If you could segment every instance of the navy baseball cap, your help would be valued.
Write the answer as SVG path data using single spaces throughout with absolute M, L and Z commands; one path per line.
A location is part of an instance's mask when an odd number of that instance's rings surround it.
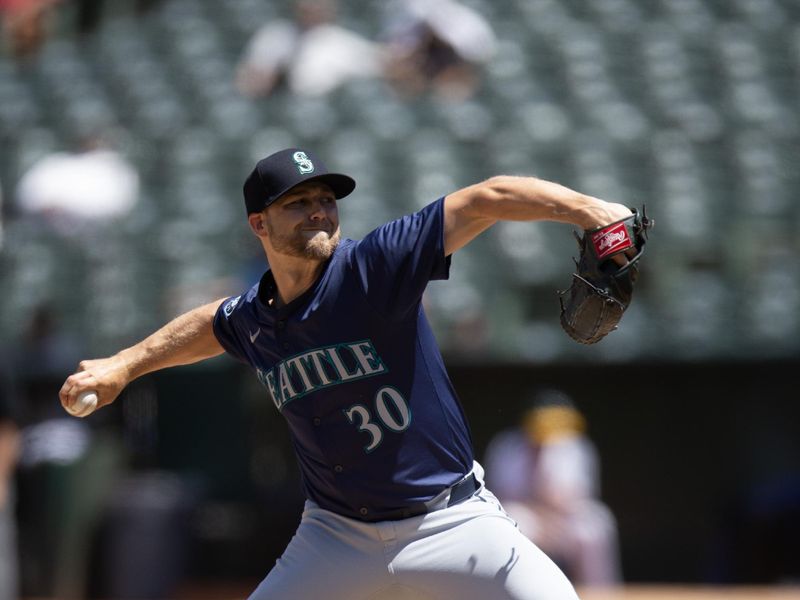
M 259 161 L 244 183 L 243 190 L 247 214 L 262 211 L 280 197 L 298 184 L 309 181 L 319 181 L 331 187 L 337 199 L 343 198 L 352 192 L 356 184 L 354 179 L 344 174 L 329 172 L 323 162 L 312 151 L 295 148 L 289 148 L 277 152 Z

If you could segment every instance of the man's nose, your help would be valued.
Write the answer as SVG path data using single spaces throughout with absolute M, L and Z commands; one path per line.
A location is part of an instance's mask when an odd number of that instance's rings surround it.
M 315 220 L 320 220 L 326 218 L 327 215 L 322 202 L 318 200 L 313 200 L 310 205 L 309 218 Z

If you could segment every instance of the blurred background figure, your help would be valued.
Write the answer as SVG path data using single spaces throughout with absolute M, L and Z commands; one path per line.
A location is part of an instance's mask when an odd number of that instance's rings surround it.
M 10 51 L 17 58 L 29 57 L 38 51 L 46 40 L 49 29 L 49 22 L 52 17 L 52 9 L 62 0 L 0 0 L 0 16 L 2 20 L 3 33 Z
M 576 585 L 605 586 L 619 583 L 621 579 L 616 521 L 610 510 L 599 498 L 599 458 L 595 447 L 587 436 L 585 419 L 569 396 L 556 389 L 543 389 L 530 396 L 518 428 L 499 433 L 488 446 L 486 456 L 487 483 L 500 499 L 508 513 L 518 522 L 520 530 L 561 566 Z
M 35 308 L 24 336 L 18 342 L 14 359 L 10 361 L 19 377 L 21 398 L 21 453 L 18 470 L 19 492 L 19 544 L 21 555 L 22 594 L 26 597 L 69 599 L 86 597 L 149 600 L 169 599 L 183 576 L 187 558 L 188 524 L 193 506 L 195 489 L 177 474 L 153 467 L 157 448 L 155 392 L 145 379 L 127 391 L 118 410 L 86 419 L 73 418 L 63 411 L 57 399 L 60 374 L 76 366 L 83 346 L 63 329 L 58 312 L 45 303 Z M 4 467 L 3 420 L 0 402 L 0 477 Z
M 118 453 L 98 435 L 93 422 L 68 416 L 56 400 L 59 387 L 58 378 L 65 369 L 77 365 L 80 345 L 74 338 L 62 330 L 57 313 L 51 306 L 44 304 L 35 308 L 23 336 L 16 342 L 10 362 L 19 381 L 20 401 L 21 447 L 17 477 L 19 494 L 18 527 L 21 564 L 21 590 L 24 596 L 71 599 L 85 597 L 88 581 L 88 563 L 93 533 L 102 514 L 101 509 L 119 459 Z
M 391 58 L 388 73 L 391 80 L 402 94 L 412 96 L 430 90 L 441 97 L 456 100 L 470 98 L 477 90 L 481 80 L 481 69 L 493 58 L 496 41 L 491 25 L 476 11 L 453 0 L 442 0 L 435 2 L 424 0 L 395 0 L 388 8 L 384 34 L 390 47 Z
M 120 153 L 113 149 L 99 136 L 87 136 L 79 141 L 75 152 L 56 152 L 43 157 L 32 165 L 20 178 L 16 191 L 16 204 L 19 211 L 24 214 L 44 217 L 44 221 L 55 230 L 67 235 L 84 230 L 84 225 L 96 225 L 128 214 L 139 199 L 139 177 L 137 171 Z
M 0 600 L 16 600 L 18 596 L 18 568 L 15 508 L 15 488 L 14 481 L 15 469 L 19 452 L 19 431 L 17 423 L 16 399 L 11 378 L 5 371 L 7 360 L 2 360 L 0 367 Z
M 319 96 L 329 93 L 352 79 L 381 76 L 383 69 L 383 52 L 380 46 L 356 33 L 336 24 L 336 2 L 332 0 L 298 0 L 294 5 L 292 20 L 275 20 L 264 25 L 251 38 L 237 67 L 237 86 L 242 94 L 252 97 L 266 96 L 279 87 L 286 86 L 290 92 L 300 95 Z

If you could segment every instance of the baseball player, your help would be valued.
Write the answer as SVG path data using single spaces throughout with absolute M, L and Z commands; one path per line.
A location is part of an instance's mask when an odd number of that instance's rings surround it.
M 89 389 L 97 392 L 100 407 L 111 403 L 131 380 L 158 369 L 195 362 L 226 352 L 251 366 L 270 400 L 288 423 L 307 498 L 298 530 L 274 567 L 249 599 L 287 599 L 376 600 L 381 598 L 559 600 L 577 598 L 572 586 L 558 568 L 521 533 L 483 482 L 483 468 L 474 461 L 469 429 L 420 301 L 429 280 L 447 279 L 452 255 L 499 220 L 553 220 L 589 229 L 618 221 L 632 214 L 626 206 L 606 202 L 536 178 L 500 176 L 455 192 L 414 213 L 379 227 L 359 241 L 341 239 L 336 201 L 352 193 L 356 183 L 349 176 L 328 171 L 322 161 L 307 149 L 290 148 L 261 159 L 243 184 L 249 226 L 263 247 L 270 267 L 257 284 L 239 296 L 219 300 L 185 313 L 139 343 L 108 358 L 83 361 L 59 391 L 61 403 L 69 411 Z
M 617 585 L 621 580 L 616 519 L 600 497 L 600 461 L 597 448 L 586 433 L 586 419 L 571 398 L 561 390 L 544 388 L 530 394 L 518 426 L 498 433 L 488 445 L 484 459 L 487 471 L 487 481 L 521 531 L 560 565 L 576 584 L 594 587 Z

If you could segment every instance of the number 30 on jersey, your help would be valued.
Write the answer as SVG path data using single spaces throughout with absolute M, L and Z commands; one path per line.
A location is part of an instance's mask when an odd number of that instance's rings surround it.
M 407 429 L 411 422 L 411 412 L 407 402 L 401 393 L 391 386 L 384 386 L 377 391 L 374 400 L 374 411 L 362 404 L 356 404 L 343 411 L 351 424 L 355 425 L 359 432 L 367 432 L 370 436 L 370 441 L 364 448 L 365 453 L 370 453 L 381 444 L 385 430 L 400 434 Z

